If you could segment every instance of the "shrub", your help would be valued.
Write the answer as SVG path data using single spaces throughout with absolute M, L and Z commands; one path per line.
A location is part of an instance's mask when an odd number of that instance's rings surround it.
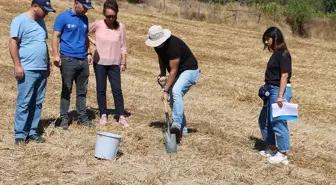
M 331 12 L 333 13 L 327 13 L 327 17 L 331 19 L 329 20 L 331 20 L 333 24 L 336 24 L 336 12 Z
M 260 11 L 264 14 L 269 17 L 273 20 L 276 21 L 280 20 L 280 19 L 283 15 L 284 14 L 284 10 L 283 6 L 280 5 L 274 2 L 270 2 L 272 3 L 260 4 L 255 4 L 254 6 Z
M 289 0 L 285 13 L 287 22 L 289 23 L 294 34 L 305 37 L 309 35 L 309 29 L 306 24 L 310 24 L 314 17 L 314 10 L 306 0 Z

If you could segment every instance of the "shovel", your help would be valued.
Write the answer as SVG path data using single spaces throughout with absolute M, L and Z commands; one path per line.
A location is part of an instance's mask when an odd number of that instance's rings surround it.
M 165 116 L 166 120 L 166 127 L 165 125 L 163 129 L 164 135 L 164 141 L 167 153 L 177 153 L 177 147 L 176 138 L 176 134 L 171 134 L 170 131 L 170 122 L 168 110 L 168 102 L 166 101 L 164 101 Z M 159 80 L 158 81 L 159 85 L 163 88 L 165 86 L 161 84 Z

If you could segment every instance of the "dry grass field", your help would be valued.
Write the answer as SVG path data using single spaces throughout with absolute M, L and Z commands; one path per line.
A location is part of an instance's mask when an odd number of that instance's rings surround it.
M 300 122 L 289 124 L 291 135 L 291 151 L 289 155 L 290 164 L 286 166 L 270 164 L 256 152 L 261 143 L 258 123 L 258 118 L 262 103 L 257 94 L 257 90 L 263 82 L 266 63 L 271 53 L 263 49 L 261 38 L 263 31 L 268 25 L 262 25 L 257 29 L 250 29 L 228 24 L 213 24 L 182 19 L 162 14 L 147 7 L 122 4 L 118 19 L 126 25 L 128 50 L 128 69 L 122 76 L 122 86 L 125 99 L 125 109 L 132 114 L 128 119 L 131 127 L 126 129 L 117 124 L 111 119 L 107 126 L 99 126 L 99 119 L 95 115 L 97 108 L 94 73 L 91 67 L 87 104 L 96 124 L 96 129 L 82 128 L 74 124 L 66 131 L 54 129 L 53 125 L 59 114 L 59 102 L 61 87 L 60 71 L 55 66 L 53 75 L 49 78 L 46 99 L 43 105 L 42 121 L 45 126 L 44 137 L 48 140 L 43 144 L 29 144 L 25 146 L 14 146 L 14 117 L 17 89 L 13 73 L 13 67 L 8 50 L 9 25 L 13 17 L 25 11 L 29 6 L 30 0 L 0 0 L 1 37 L 0 48 L 0 103 L 1 111 L 0 134 L 0 184 L 117 184 L 168 184 L 172 185 L 223 184 L 315 184 L 319 185 L 336 184 L 336 118 L 335 114 L 336 52 L 336 42 L 291 37 L 289 30 L 284 30 L 287 41 L 293 60 L 293 102 L 299 103 Z M 159 128 L 151 127 L 151 122 L 164 121 L 164 112 L 160 96 L 160 89 L 155 80 L 156 76 L 159 72 L 156 54 L 144 44 L 148 28 L 154 24 L 159 24 L 169 29 L 187 43 L 197 57 L 202 74 L 198 84 L 192 88 L 185 98 L 185 109 L 189 127 L 195 131 L 184 138 L 178 149 L 178 154 L 166 154 L 163 143 L 163 135 Z M 123 135 L 118 159 L 111 161 L 98 160 L 94 158 L 96 131 L 105 131 Z M 71 1 L 51 0 L 58 13 L 50 14 L 46 22 L 51 39 L 54 16 L 72 6 Z M 90 21 L 103 18 L 101 14 L 102 7 L 96 4 L 96 9 L 88 13 Z M 114 108 L 111 94 L 108 98 L 108 105 L 112 113 Z M 73 92 L 71 110 L 74 110 L 75 91 Z

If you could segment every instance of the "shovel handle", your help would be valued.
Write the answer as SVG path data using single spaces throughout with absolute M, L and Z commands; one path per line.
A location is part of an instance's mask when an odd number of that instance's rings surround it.
M 164 88 L 164 84 L 161 84 L 163 83 L 159 81 L 161 80 L 157 79 L 158 84 L 162 87 L 160 88 Z
M 167 129 L 168 134 L 170 135 L 170 123 L 168 109 L 168 101 L 163 101 L 164 103 L 165 117 L 166 117 Z M 164 88 L 164 85 L 160 82 L 159 78 L 157 81 L 158 83 L 161 87 L 162 88 Z
M 168 102 L 167 101 L 163 101 L 164 103 L 164 107 L 165 113 L 168 113 Z
M 164 101 L 165 116 L 166 117 L 167 131 L 170 136 L 170 123 L 168 109 L 168 102 L 166 101 Z
M 164 101 L 164 109 L 167 114 L 168 112 L 168 102 L 166 101 Z M 161 80 L 157 79 L 158 84 L 162 87 L 160 88 L 164 88 L 164 85 L 159 81 Z

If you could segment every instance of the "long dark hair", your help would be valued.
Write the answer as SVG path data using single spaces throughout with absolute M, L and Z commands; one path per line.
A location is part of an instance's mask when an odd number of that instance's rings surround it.
M 117 15 L 119 11 L 117 2 L 114 0 L 106 0 L 103 6 L 103 14 L 105 17 L 106 9 L 111 9 L 116 12 L 116 16 Z M 112 28 L 115 29 L 119 28 L 119 22 L 117 20 L 117 16 L 115 20 L 113 23 Z
M 280 51 L 284 53 L 285 54 L 290 55 L 289 51 L 285 42 L 285 40 L 283 35 L 281 31 L 276 27 L 269 27 L 264 33 L 262 39 L 262 41 L 264 45 L 264 49 L 268 48 L 269 51 Z M 267 42 L 269 38 L 272 38 L 272 44 L 270 47 L 267 43 Z

